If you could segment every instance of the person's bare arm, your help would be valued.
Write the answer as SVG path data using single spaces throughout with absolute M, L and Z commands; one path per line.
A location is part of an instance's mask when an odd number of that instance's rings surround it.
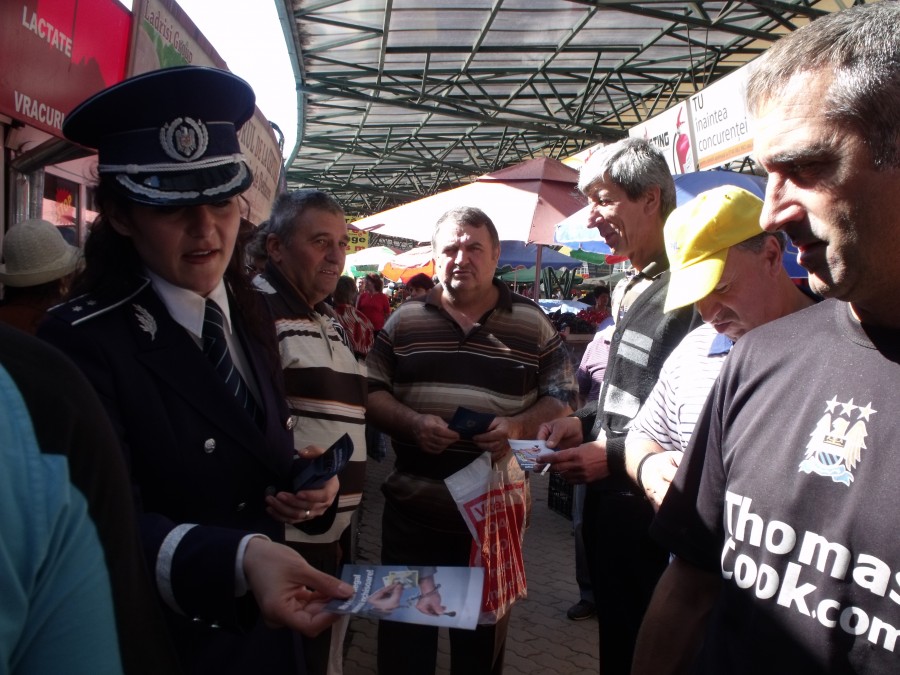
M 573 410 L 565 402 L 551 396 L 542 396 L 530 407 L 517 415 L 508 418 L 515 431 L 515 435 L 510 434 L 509 438 L 522 439 L 535 439 L 541 425 L 545 422 L 569 415 Z
M 653 504 L 655 509 L 658 509 L 674 477 L 683 456 L 681 451 L 666 451 L 658 442 L 631 431 L 626 439 L 625 454 L 626 472 Z
M 540 440 L 545 440 L 548 447 L 555 449 L 565 449 L 581 445 L 583 441 L 582 423 L 578 418 L 568 416 L 555 419 L 540 425 L 536 438 Z
M 657 585 L 638 634 L 631 675 L 674 675 L 689 672 L 700 647 L 708 618 L 721 586 L 721 579 L 719 575 L 696 567 L 676 557 L 665 570 Z
M 631 479 L 637 483 L 637 468 L 643 458 L 647 455 L 653 453 L 660 453 L 664 451 L 663 447 L 655 441 L 645 437 L 639 436 L 632 431 L 626 436 L 625 455 L 625 463 L 626 471 Z
M 557 472 L 568 482 L 574 484 L 585 484 L 604 479 L 610 475 L 605 440 L 597 440 L 585 443 L 572 448 L 557 451 L 545 458 L 545 462 L 550 465 L 551 470 Z

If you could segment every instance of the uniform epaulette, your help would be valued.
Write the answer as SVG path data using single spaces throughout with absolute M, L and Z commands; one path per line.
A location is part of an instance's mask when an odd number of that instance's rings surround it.
M 254 289 L 258 292 L 268 295 L 276 294 L 276 290 L 266 278 L 262 275 L 257 275 L 252 279 L 251 283 Z
M 143 279 L 141 283 L 128 289 L 124 292 L 113 295 L 99 294 L 91 292 L 70 299 L 49 309 L 48 313 L 74 326 L 102 315 L 126 303 L 144 289 L 150 283 L 148 279 Z

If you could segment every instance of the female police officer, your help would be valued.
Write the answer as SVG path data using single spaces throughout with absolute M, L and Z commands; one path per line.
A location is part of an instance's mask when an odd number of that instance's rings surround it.
M 327 528 L 337 488 L 334 478 L 323 489 L 293 493 L 290 480 L 294 463 L 289 417 L 282 393 L 273 326 L 248 282 L 236 244 L 241 220 L 240 196 L 253 179 L 241 153 L 236 132 L 254 111 L 254 94 L 244 81 L 222 70 L 187 67 L 152 72 L 124 81 L 88 99 L 67 116 L 63 131 L 70 140 L 98 150 L 97 216 L 85 247 L 85 269 L 74 285 L 71 301 L 54 309 L 38 333 L 71 356 L 97 388 L 121 440 L 136 494 L 144 548 L 184 669 L 194 673 L 302 672 L 299 642 L 289 630 L 266 627 L 277 624 L 314 635 L 334 618 L 321 610 L 324 598 L 349 595 L 350 587 L 309 567 L 302 558 L 281 544 L 285 521 L 313 531 Z

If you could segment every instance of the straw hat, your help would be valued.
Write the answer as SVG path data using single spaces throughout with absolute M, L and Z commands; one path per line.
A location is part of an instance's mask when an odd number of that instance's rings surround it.
M 28 287 L 47 283 L 65 276 L 75 271 L 79 265 L 81 254 L 79 249 L 67 243 L 56 226 L 46 220 L 33 219 L 22 222 L 10 228 L 4 238 L 2 247 L 4 264 L 0 264 L 0 282 L 13 287 Z

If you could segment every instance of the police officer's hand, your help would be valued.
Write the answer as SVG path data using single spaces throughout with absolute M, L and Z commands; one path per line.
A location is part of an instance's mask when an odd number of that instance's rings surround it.
M 580 445 L 548 455 L 544 461 L 551 466 L 551 470 L 560 474 L 566 481 L 574 484 L 589 483 L 605 478 L 609 475 L 606 447 L 605 441 L 599 440 Z
M 563 449 L 572 448 L 579 445 L 584 441 L 583 436 L 581 420 L 575 417 L 560 417 L 541 424 L 538 430 L 537 439 L 544 440 L 549 448 L 558 448 Z
M 425 414 L 417 416 L 413 431 L 416 443 L 423 451 L 432 454 L 438 454 L 442 452 L 453 443 L 458 441 L 460 437 L 458 433 L 450 429 L 446 421 L 439 416 Z
M 271 627 L 287 627 L 309 637 L 317 635 L 337 620 L 339 615 L 324 611 L 325 604 L 333 598 L 346 599 L 352 595 L 353 587 L 310 566 L 305 559 L 292 549 L 262 537 L 254 537 L 248 542 L 243 562 L 244 571 L 251 591 L 255 598 L 265 621 Z

